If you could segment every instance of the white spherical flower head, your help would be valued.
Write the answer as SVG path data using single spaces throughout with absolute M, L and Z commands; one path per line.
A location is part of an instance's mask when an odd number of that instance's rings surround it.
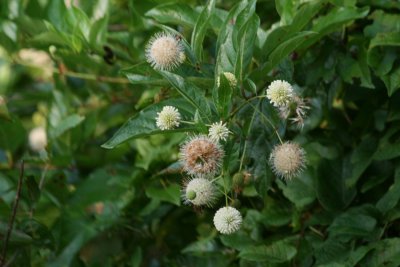
M 44 150 L 47 145 L 47 137 L 46 130 L 42 127 L 38 127 L 33 129 L 32 129 L 29 134 L 29 144 L 32 150 L 36 152 L 40 152 L 40 151 Z
M 207 179 L 203 178 L 194 178 L 188 182 L 184 190 L 184 195 L 185 203 L 192 204 L 196 206 L 201 206 L 205 205 L 208 206 L 212 206 L 216 199 L 216 192 L 215 187 L 211 181 Z
M 225 234 L 231 234 L 239 230 L 241 226 L 242 222 L 242 217 L 239 211 L 236 209 L 232 207 L 223 207 L 218 210 L 215 214 L 213 221 L 216 228 L 220 233 Z
M 163 107 L 162 111 L 157 113 L 156 124 L 161 130 L 169 130 L 179 126 L 180 124 L 181 116 L 179 112 L 175 107 L 170 106 L 166 106 L 164 107 Z
M 223 72 L 223 74 L 228 81 L 230 86 L 233 88 L 237 86 L 237 80 L 234 74 L 230 72 Z M 217 82 L 217 87 L 221 86 L 220 85 L 220 78 L 218 75 Z
M 226 140 L 228 137 L 230 132 L 226 126 L 226 124 L 221 121 L 219 122 L 213 123 L 209 129 L 209 137 L 216 141 L 220 141 L 221 140 L 226 141 Z
M 288 105 L 291 101 L 294 95 L 293 88 L 288 82 L 280 80 L 276 80 L 271 83 L 267 89 L 266 93 L 268 98 L 275 107 L 280 107 Z
M 305 166 L 306 162 L 306 155 L 305 150 L 295 143 L 287 142 L 276 146 L 275 147 L 270 155 L 269 161 L 271 166 L 274 173 L 281 178 L 288 180 L 292 179 L 294 177 L 298 176 L 303 170 Z
M 191 138 L 181 146 L 180 153 L 181 160 L 184 170 L 189 174 L 195 176 L 205 176 L 207 177 L 212 176 L 219 172 L 224 154 L 224 152 L 220 145 L 214 140 L 204 135 L 200 135 Z
M 161 32 L 163 33 L 158 33 L 153 36 L 146 47 L 146 56 L 148 63 L 150 63 L 153 68 L 157 70 L 172 70 L 174 69 L 184 62 L 185 59 L 184 48 L 180 40 L 173 35 L 165 32 Z

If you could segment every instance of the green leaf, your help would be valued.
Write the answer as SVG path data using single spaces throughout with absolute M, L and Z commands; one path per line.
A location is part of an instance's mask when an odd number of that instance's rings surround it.
M 291 28 L 291 32 L 293 33 L 299 31 L 301 31 L 312 19 L 321 9 L 324 5 L 324 1 L 314 1 L 310 2 L 304 2 L 304 3 L 295 13 L 295 15 L 292 22 L 290 26 Z
M 310 204 L 316 199 L 315 191 L 312 176 L 310 171 L 304 171 L 300 176 L 286 182 L 286 184 L 282 181 L 278 179 L 276 182 L 281 190 L 282 190 L 285 197 L 289 199 L 299 210 Z
M 279 226 L 283 226 L 289 224 L 292 218 L 292 214 L 293 212 L 290 203 L 287 202 L 274 200 L 274 199 L 267 196 L 267 197 L 264 198 L 265 206 L 262 212 L 263 217 L 262 218 L 262 223 L 267 226 L 265 227 L 275 226 L 275 227 Z
M 296 10 L 295 2 L 291 0 L 275 0 L 275 3 L 276 9 L 281 18 L 281 23 L 282 25 L 286 25 L 291 23 Z
M 202 59 L 203 41 L 205 37 L 207 29 L 209 25 L 209 22 L 214 10 L 216 0 L 208 0 L 208 1 L 202 12 L 200 14 L 197 20 L 192 33 L 191 44 L 192 49 L 194 52 L 196 57 L 200 62 Z
M 194 115 L 194 110 L 188 102 L 183 99 L 170 99 L 165 101 L 152 105 L 142 110 L 131 118 L 114 134 L 112 138 L 102 145 L 103 148 L 111 149 L 125 142 L 130 139 L 135 138 L 143 137 L 156 134 L 162 133 L 173 132 L 190 131 L 192 129 L 187 127 L 183 127 L 171 130 L 163 131 L 156 126 L 156 122 L 157 112 L 160 112 L 164 106 L 172 106 L 176 107 L 184 118 L 188 118 Z
M 89 175 L 89 177 L 81 182 L 71 197 L 68 204 L 74 209 L 78 209 L 85 210 L 88 205 L 98 202 L 112 201 L 116 201 L 124 195 L 128 194 L 131 195 L 134 193 L 134 188 L 129 188 L 131 180 L 129 176 L 125 176 L 117 174 L 112 175 L 104 169 L 98 169 Z
M 395 176 L 394 183 L 390 186 L 388 190 L 383 196 L 376 204 L 377 209 L 378 209 L 384 214 L 385 214 L 390 210 L 394 208 L 399 203 L 400 197 L 400 167 L 397 167 L 395 174 Z
M 266 64 L 261 68 L 260 73 L 267 73 L 271 71 L 275 67 L 286 57 L 292 52 L 294 51 L 309 39 L 319 34 L 317 32 L 309 31 L 302 31 L 304 32 L 299 32 L 295 34 L 290 38 L 283 42 L 275 49 L 273 51 L 270 55 Z
M 179 185 L 177 184 L 172 184 L 170 185 L 162 188 L 154 187 L 150 187 L 146 188 L 146 195 L 150 198 L 163 201 L 169 202 L 175 205 L 180 206 L 181 204 L 181 200 L 180 202 L 181 196 L 181 189 Z
M 255 244 L 255 241 L 253 240 L 247 235 L 241 232 L 236 232 L 236 233 L 228 235 L 224 235 L 220 236 L 221 241 L 225 246 L 233 248 L 237 250 L 240 250 L 245 249 L 250 246 Z
M 8 110 L 7 105 L 3 97 L 0 94 L 0 119 L 5 120 L 9 120 L 7 121 L 11 120 L 11 118 Z
M 134 84 L 138 84 L 152 86 L 168 86 L 169 82 L 166 80 L 157 72 L 146 62 L 141 62 L 131 67 L 121 70 L 121 74 L 126 76 L 130 83 Z M 202 77 L 192 76 L 190 77 L 185 77 L 185 80 L 191 82 L 197 86 L 206 87 L 213 87 L 213 79 Z
M 377 160 L 389 160 L 397 157 L 400 156 L 400 143 L 398 138 L 396 138 L 400 132 L 400 127 L 391 127 L 387 132 L 379 141 L 379 144 L 375 154 L 374 155 L 374 159 Z
M 59 137 L 60 136 L 67 131 L 75 127 L 81 123 L 81 122 L 86 118 L 77 114 L 73 114 L 60 121 L 50 132 L 52 137 L 55 138 Z
M 330 232 L 330 236 L 337 236 L 346 237 L 350 239 L 354 237 L 366 237 L 371 236 L 377 224 L 377 220 L 371 216 L 375 209 L 372 206 L 366 205 L 364 206 L 352 208 L 335 218 L 335 219 L 329 227 L 328 230 Z
M 388 95 L 391 96 L 400 88 L 400 67 L 398 67 L 387 75 L 383 76 L 381 76 L 381 78 L 385 84 L 386 87 L 388 92 Z
M 375 249 L 371 252 L 360 262 L 360 266 L 372 267 L 389 266 L 395 267 L 400 265 L 400 238 L 388 238 L 378 241 L 376 245 Z
M 400 68 L 398 67 L 394 69 L 393 68 L 394 63 L 397 57 L 397 53 L 393 48 L 400 45 L 400 34 L 397 32 L 389 32 L 387 33 L 378 33 L 371 41 L 368 49 L 367 58 L 368 65 L 372 68 L 377 75 L 382 79 L 386 86 L 389 97 L 400 88 Z
M 160 71 L 160 74 L 166 79 L 167 79 L 172 86 L 191 104 L 199 111 L 203 119 L 206 119 L 208 122 L 211 115 L 211 110 L 207 99 L 201 91 L 202 90 L 189 81 L 185 81 L 184 77 L 165 71 Z
M 16 118 L 12 116 L 11 115 L 12 121 L 1 121 L 0 126 L 0 148 L 12 151 L 14 151 L 19 148 L 18 147 L 22 145 L 26 139 L 26 132 L 21 122 Z
M 134 267 L 140 267 L 142 262 L 143 254 L 142 256 L 142 251 L 141 247 L 136 247 L 131 259 L 131 266 Z
M 368 15 L 369 11 L 369 7 L 368 6 L 360 8 L 352 7 L 336 7 L 332 9 L 329 13 L 324 16 L 320 16 L 319 18 L 314 21 L 314 25 L 311 29 L 312 32 L 317 32 L 318 34 L 311 37 L 300 46 L 299 49 L 304 49 L 310 46 L 316 42 L 324 36 L 334 31 L 341 31 L 343 25 L 353 20 L 362 18 Z
M 235 26 L 231 21 L 237 21 L 237 16 L 241 13 L 246 9 L 247 5 L 246 1 L 242 1 L 234 6 L 230 11 L 222 27 L 218 36 L 217 43 L 218 54 L 217 55 L 216 71 L 215 71 L 218 75 L 223 72 L 227 72 L 228 71 L 233 73 L 235 69 L 236 57 L 236 51 L 234 45 L 233 35 L 237 32 L 237 28 L 233 26 Z M 252 1 L 252 5 L 254 5 L 254 1 Z
M 373 159 L 375 151 L 376 151 L 378 143 L 375 137 L 369 136 L 364 138 L 360 144 L 355 148 L 351 156 L 351 167 L 352 165 L 351 175 L 346 182 L 347 187 L 354 187 L 360 177 L 367 168 L 371 163 Z
M 67 9 L 63 0 L 54 0 L 49 3 L 48 12 L 48 16 L 50 21 L 56 28 L 61 30 L 63 27 L 64 22 L 63 20 L 67 11 Z
M 61 267 L 70 266 L 70 264 L 75 256 L 86 242 L 95 236 L 96 232 L 94 228 L 85 225 L 85 227 L 82 227 L 79 233 L 71 239 L 68 245 L 64 247 L 60 255 L 56 256 L 58 257 L 51 261 L 46 265 L 49 267 Z
M 163 79 L 161 75 L 160 75 L 146 62 L 141 62 L 131 67 L 121 70 L 121 74 L 125 75 L 132 84 L 139 84 L 157 86 L 164 86 L 168 84 L 168 82 Z
M 255 13 L 240 29 L 238 35 L 238 41 L 239 43 L 237 49 L 237 54 L 235 68 L 235 73 L 238 78 L 238 83 L 241 84 L 244 75 L 243 74 L 247 67 L 251 61 L 253 53 L 253 49 L 257 34 L 257 31 L 259 27 L 260 21 L 259 17 Z
M 335 211 L 343 209 L 348 206 L 355 196 L 356 195 L 356 191 L 354 187 L 350 187 L 350 188 L 346 186 L 346 165 L 342 162 L 338 161 L 334 161 L 322 160 L 318 168 L 318 172 L 316 182 L 316 189 L 317 197 L 322 206 L 329 211 Z
M 217 95 L 216 100 L 217 104 L 217 108 L 221 118 L 227 118 L 229 112 L 231 99 L 232 99 L 233 89 L 229 82 L 229 81 L 224 74 L 220 74 L 219 77 L 219 87 L 215 87 L 216 92 L 214 93 Z
M 400 31 L 400 15 L 396 14 L 387 13 L 382 10 L 375 10 L 369 17 L 369 19 L 373 19 L 373 24 L 369 25 L 364 28 L 364 32 L 365 36 L 370 38 L 374 38 L 377 34 L 385 32 L 396 32 Z
M 80 37 L 88 42 L 89 42 L 89 37 L 91 25 L 90 26 L 90 21 L 88 17 L 85 12 L 78 8 L 73 5 L 71 8 L 68 8 L 66 13 L 65 14 L 65 21 L 64 28 L 63 30 L 68 32 L 74 34 L 74 36 L 79 37 Z
M 279 263 L 286 262 L 293 258 L 296 255 L 297 251 L 295 247 L 289 244 L 284 241 L 279 241 L 269 245 L 253 246 L 248 247 L 240 251 L 239 257 L 246 260 L 257 261 L 265 261 L 273 263 Z
M 107 35 L 108 17 L 106 16 L 95 21 L 91 27 L 90 30 L 89 38 L 89 42 L 91 46 L 96 48 L 101 47 L 106 43 L 107 39 Z
M 309 2 L 304 4 L 301 8 L 297 11 L 292 24 L 284 26 L 278 27 L 270 32 L 267 37 L 262 47 L 262 49 L 266 57 L 270 55 L 270 53 L 278 47 L 282 42 L 291 38 L 305 27 L 317 13 L 321 9 L 323 4 L 322 1 L 317 1 L 319 2 L 313 3 Z
M 11 243 L 22 244 L 28 244 L 32 242 L 32 237 L 23 232 L 16 229 L 13 229 L 10 236 L 10 241 Z M 8 224 L 1 222 L 0 223 L 0 234 L 2 241 L 6 234 L 9 228 L 8 229 Z
M 190 5 L 182 3 L 168 3 L 160 5 L 153 8 L 146 12 L 145 16 L 150 17 L 156 20 L 160 23 L 165 24 L 172 24 L 189 27 L 194 27 L 194 26 L 199 15 L 199 13 L 194 10 Z
M 344 262 L 348 257 L 350 251 L 349 246 L 345 244 L 336 238 L 329 237 L 321 244 L 315 244 L 316 246 L 315 251 L 314 249 L 313 256 L 314 254 L 316 259 L 315 266 L 326 266 L 322 264 L 326 264 L 340 262 Z
M 369 49 L 369 53 L 373 48 L 377 47 L 382 46 L 400 46 L 400 33 L 398 32 L 390 32 L 386 33 L 380 33 L 375 36 L 370 42 Z

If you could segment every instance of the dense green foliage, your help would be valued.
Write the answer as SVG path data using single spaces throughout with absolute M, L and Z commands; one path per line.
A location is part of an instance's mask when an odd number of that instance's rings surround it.
M 400 266 L 400 48 L 400 2 L 385 0 L 275 0 L 210 1 L 124 0 L 1 0 L 0 5 L 0 103 L 0 239 L 4 247 L 16 194 L 21 193 L 5 259 L 9 266 L 155 266 L 346 266 Z M 179 160 L 179 145 L 191 134 L 207 133 L 209 123 L 225 121 L 231 133 L 226 142 L 222 142 L 225 152 L 221 175 L 215 180 L 222 193 L 214 206 L 199 209 L 182 203 L 181 188 L 188 176 L 183 172 Z M 280 117 L 264 94 L 270 83 L 277 79 L 289 81 L 307 102 L 310 108 L 302 130 Z M 178 69 L 167 71 L 156 71 L 146 62 L 145 47 L 151 36 L 161 30 L 181 36 L 187 59 Z M 307 166 L 300 176 L 287 181 L 274 176 L 268 161 L 271 150 L 279 141 L 278 135 L 284 140 L 294 140 L 306 150 Z M 244 218 L 239 232 L 229 235 L 219 234 L 213 224 L 214 212 L 226 202 L 239 210 Z M 157 112 L 165 105 L 177 107 L 185 121 L 193 122 L 168 131 L 161 131 L 156 125 Z M 45 127 L 48 141 L 47 150 L 38 152 L 29 147 L 28 133 L 35 127 Z M 236 88 L 231 87 L 222 72 L 234 73 L 239 84 Z M 232 182 L 237 172 L 245 173 L 246 181 Z M 16 190 L 23 163 L 24 169 L 21 191 Z

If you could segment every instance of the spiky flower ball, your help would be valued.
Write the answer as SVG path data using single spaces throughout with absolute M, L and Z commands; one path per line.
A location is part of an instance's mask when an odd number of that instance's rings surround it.
M 267 97 L 275 107 L 280 107 L 288 105 L 291 101 L 294 95 L 293 88 L 288 82 L 281 80 L 277 80 L 272 82 L 269 86 L 266 91 Z
M 208 134 L 210 138 L 216 141 L 220 141 L 221 140 L 226 141 L 226 140 L 228 137 L 230 132 L 226 126 L 226 124 L 221 121 L 219 122 L 213 123 L 209 129 L 209 134 Z
M 204 135 L 199 135 L 193 137 L 186 142 L 181 146 L 180 153 L 181 160 L 184 170 L 189 174 L 195 176 L 205 176 L 207 177 L 212 176 L 219 172 L 222 161 L 224 154 L 224 152 L 220 145 L 214 140 Z
M 40 152 L 40 151 L 44 150 L 47 145 L 47 136 L 45 128 L 41 127 L 37 127 L 37 128 L 32 129 L 29 134 L 29 144 L 32 150 L 36 152 Z
M 234 74 L 230 72 L 223 72 L 223 74 L 228 81 L 230 86 L 233 88 L 237 86 L 237 80 Z M 217 82 L 217 87 L 220 87 L 220 78 L 218 75 Z
M 220 233 L 225 234 L 231 234 L 239 230 L 241 226 L 242 222 L 242 217 L 239 211 L 236 209 L 232 207 L 223 207 L 218 210 L 215 214 L 213 221 L 216 228 Z
M 281 178 L 288 180 L 293 179 L 291 178 L 298 176 L 302 172 L 305 167 L 306 161 L 306 155 L 305 150 L 295 143 L 290 142 L 286 142 L 275 146 L 275 147 L 270 155 L 269 161 L 271 166 L 274 173 Z
M 153 68 L 157 70 L 172 70 L 174 69 L 184 62 L 185 58 L 184 52 L 184 48 L 180 40 L 173 35 L 165 32 L 161 32 L 154 35 L 150 40 L 146 47 L 146 54 L 147 62 L 150 63 Z
M 203 178 L 194 178 L 188 182 L 184 190 L 184 194 L 183 198 L 185 199 L 185 203 L 192 204 L 196 206 L 212 206 L 216 199 L 216 194 L 217 192 L 214 185 L 210 180 Z
M 171 106 L 164 106 L 162 110 L 162 111 L 157 113 L 156 124 L 161 130 L 169 130 L 179 126 L 180 124 L 181 116 L 179 112 L 175 107 Z

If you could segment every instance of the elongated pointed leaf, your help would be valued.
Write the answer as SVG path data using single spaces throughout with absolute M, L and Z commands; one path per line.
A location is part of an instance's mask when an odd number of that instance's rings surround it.
M 173 73 L 165 71 L 160 71 L 160 73 L 164 78 L 168 80 L 171 85 L 195 108 L 199 111 L 203 118 L 204 119 L 209 120 L 211 113 L 210 107 L 207 99 L 204 95 L 200 88 L 199 88 L 192 83 L 186 80 L 182 77 Z
M 203 42 L 209 23 L 213 11 L 215 7 L 215 0 L 209 0 L 198 18 L 193 30 L 191 42 L 191 46 L 197 58 L 197 59 L 201 61 L 202 56 Z
M 157 134 L 165 132 L 171 132 L 190 131 L 192 128 L 182 127 L 173 130 L 163 131 L 156 126 L 156 122 L 157 112 L 160 112 L 164 106 L 173 106 L 177 108 L 183 117 L 190 117 L 194 113 L 194 109 L 183 99 L 171 99 L 150 106 L 144 109 L 135 115 L 131 118 L 116 132 L 112 138 L 102 145 L 103 148 L 111 149 L 125 142 L 130 139 L 135 138 L 147 136 Z
M 244 249 L 239 253 L 239 257 L 243 259 L 254 261 L 266 261 L 272 263 L 280 263 L 288 261 L 295 256 L 297 252 L 295 247 L 289 244 L 282 241 L 277 242 L 267 246 L 266 245 L 258 246 L 251 246 Z

